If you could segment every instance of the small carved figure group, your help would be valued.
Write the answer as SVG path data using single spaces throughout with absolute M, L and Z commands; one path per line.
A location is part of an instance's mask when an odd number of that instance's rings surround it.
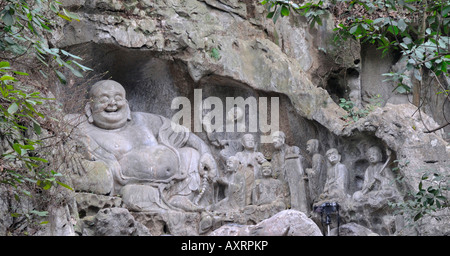
M 273 165 L 267 161 L 262 153 L 255 150 L 256 146 L 255 140 L 253 134 L 246 134 L 242 136 L 241 141 L 244 150 L 236 153 L 235 155 L 229 156 L 226 162 L 226 168 L 224 177 L 218 178 L 217 183 L 225 187 L 224 192 L 224 198 L 206 209 L 217 212 L 242 211 L 251 209 L 255 207 L 263 207 L 269 209 L 277 208 L 276 212 L 286 209 L 285 199 L 286 193 L 286 187 L 283 182 L 273 177 Z

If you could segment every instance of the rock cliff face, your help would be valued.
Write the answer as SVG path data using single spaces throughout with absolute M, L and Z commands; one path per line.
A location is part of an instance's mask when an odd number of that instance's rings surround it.
M 352 193 L 361 189 L 361 181 L 368 163 L 364 153 L 370 145 L 376 145 L 393 150 L 393 156 L 390 160 L 391 168 L 397 163 L 409 161 L 408 165 L 400 167 L 395 177 L 408 177 L 407 184 L 402 187 L 403 194 L 417 187 L 421 176 L 417 170 L 426 168 L 448 173 L 450 169 L 450 147 L 440 133 L 425 133 L 427 127 L 438 127 L 437 122 L 425 115 L 419 116 L 412 104 L 387 104 L 383 107 L 377 107 L 366 117 L 354 122 L 345 121 L 342 117 L 348 114 L 336 102 L 339 97 L 351 97 L 355 102 L 366 105 L 362 96 L 365 88 L 377 88 L 367 77 L 365 65 L 370 66 L 370 59 L 361 62 L 360 47 L 354 41 L 354 46 L 341 49 L 330 42 L 334 18 L 328 17 L 320 28 L 310 28 L 303 18 L 294 16 L 280 19 L 274 26 L 272 20 L 266 18 L 265 8 L 256 1 L 240 0 L 202 0 L 194 1 L 174 0 L 142 1 L 108 0 L 71 0 L 64 3 L 70 10 L 75 12 L 81 17 L 81 21 L 62 24 L 52 39 L 57 46 L 67 48 L 87 59 L 86 65 L 94 68 L 92 76 L 101 74 L 105 78 L 113 78 L 125 87 L 132 111 L 145 111 L 171 117 L 178 111 L 170 108 L 174 97 L 184 96 L 194 101 L 194 89 L 202 89 L 202 99 L 212 96 L 220 98 L 224 103 L 227 97 L 280 97 L 280 129 L 286 133 L 286 144 L 298 146 L 304 158 L 304 165 L 309 165 L 310 159 L 306 152 L 306 141 L 313 138 L 319 139 L 322 156 L 330 148 L 337 148 L 350 173 L 350 189 Z M 394 234 L 388 226 L 374 231 L 383 234 Z M 270 145 L 260 144 L 260 152 L 270 152 Z M 141 227 L 124 231 L 134 235 Z M 202 131 L 199 136 L 207 141 L 206 134 Z M 107 211 L 103 215 L 123 213 Z M 356 221 L 348 214 L 348 221 Z M 134 219 L 128 216 L 130 224 Z

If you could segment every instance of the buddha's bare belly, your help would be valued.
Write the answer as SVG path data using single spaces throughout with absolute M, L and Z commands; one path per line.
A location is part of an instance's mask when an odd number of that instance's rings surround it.
M 174 152 L 165 146 L 161 145 L 156 145 L 152 146 L 144 146 L 137 148 L 135 148 L 125 154 L 120 158 L 119 162 L 124 176 L 145 180 L 164 180 L 170 178 L 178 172 L 178 159 Z

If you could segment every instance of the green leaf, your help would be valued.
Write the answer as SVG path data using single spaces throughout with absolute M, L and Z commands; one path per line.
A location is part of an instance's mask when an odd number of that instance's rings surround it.
M 442 11 L 442 15 L 443 17 L 447 15 L 450 11 L 450 6 L 446 6 Z
M 69 17 L 64 15 L 60 13 L 57 14 L 57 15 L 66 20 L 71 21 L 72 21 Z
M 16 71 L 11 71 L 14 73 L 18 75 L 22 75 L 27 76 L 30 74 L 24 72 Z
M 362 26 L 358 24 L 358 25 L 353 26 L 349 31 L 349 32 L 355 36 L 361 35 L 363 31 L 363 30 Z
M 60 80 L 63 84 L 66 84 L 67 82 L 66 78 L 60 71 L 56 70 L 54 70 Z
M 35 29 L 33 24 L 31 23 L 33 22 L 27 22 L 27 25 L 30 31 L 35 34 L 39 36 L 39 34 L 37 30 Z
M 47 190 L 51 188 L 52 187 L 52 183 L 48 181 L 46 181 L 44 182 L 45 186 L 41 187 L 45 190 Z
M 72 54 L 66 51 L 61 49 L 61 53 L 67 56 L 69 56 L 75 59 L 82 60 L 82 58 L 78 56 Z
M 398 35 L 399 31 L 399 28 L 396 26 L 391 25 L 388 27 L 388 31 L 392 33 L 394 35 Z
M 43 217 L 48 216 L 48 212 L 46 211 L 39 211 L 33 210 L 29 212 L 36 215 L 37 215 L 41 217 Z
M 44 163 L 48 163 L 48 160 L 42 158 L 36 157 L 29 157 L 29 159 L 42 162 Z
M 57 185 L 58 183 L 59 185 L 64 187 L 72 191 L 73 191 L 73 188 L 72 188 L 68 185 L 58 181 L 56 181 Z
M 21 216 L 21 214 L 17 213 L 11 213 L 10 216 L 16 218 Z M 19 201 L 17 198 L 15 199 L 18 201 Z
M 386 18 L 378 18 L 374 20 L 373 23 L 373 24 L 377 24 L 381 22 L 383 22 L 384 23 Z
M 414 43 L 413 42 L 410 37 L 409 34 L 408 36 L 403 38 L 402 41 L 407 45 L 412 44 L 410 43 Z
M 19 108 L 18 104 L 15 102 L 9 106 L 7 112 L 8 110 L 8 113 L 12 115 L 12 114 L 16 113 Z
M 406 93 L 407 93 L 407 91 L 403 85 L 399 85 L 395 90 L 399 93 L 403 94 Z
M 284 16 L 289 16 L 289 14 L 290 12 L 288 7 L 284 5 L 283 4 L 281 11 L 281 15 Z
M 32 197 L 31 193 L 30 192 L 26 190 L 22 190 L 22 192 L 26 195 L 30 197 Z
M 60 173 L 57 173 L 53 170 L 51 170 L 52 175 L 55 177 L 61 177 L 64 176 Z
M 3 75 L 0 79 L 0 81 L 4 81 L 11 80 L 15 81 L 16 79 L 14 77 L 7 75 Z
M 220 53 L 218 49 L 214 47 L 214 48 L 211 49 L 211 53 L 210 56 L 216 60 L 218 60 L 222 57 L 220 57 Z
M 20 146 L 20 144 L 14 143 L 13 146 L 14 151 L 21 156 L 23 152 L 22 151 L 22 150 Z
M 404 5 L 409 11 L 414 12 L 418 9 L 415 7 L 415 6 L 408 3 L 405 3 Z
M 403 19 L 400 19 L 398 22 L 398 27 L 402 32 L 405 31 L 408 26 Z
M 45 181 L 51 182 L 56 181 L 56 178 L 54 177 L 50 177 L 52 178 L 46 178 Z
M 447 198 L 443 196 L 437 196 L 436 198 L 440 200 L 445 201 L 447 200 Z
M 39 135 L 41 134 L 41 129 L 40 125 L 34 122 L 33 123 L 33 127 L 36 134 Z
M 54 4 L 52 1 L 50 4 L 50 8 L 53 12 L 58 13 L 59 11 L 59 6 Z
M 274 23 L 275 24 L 281 13 L 281 8 L 276 8 L 275 12 L 272 19 Z
M 84 71 L 92 71 L 94 70 L 90 68 L 82 65 L 76 61 L 74 59 L 73 63 L 75 64 Z
M 83 78 L 83 76 L 81 72 L 77 70 L 73 67 L 69 65 L 69 67 L 68 67 L 73 74 L 78 77 Z
M 12 15 L 8 12 L 5 12 L 5 13 L 2 18 L 2 19 L 6 26 L 12 26 L 14 23 L 14 19 Z
M 442 62 L 441 66 L 441 70 L 443 73 L 447 73 L 447 68 L 448 64 L 447 63 L 449 62 Z
M 40 70 L 39 71 L 45 79 L 48 79 L 48 76 L 44 71 Z
M 414 69 L 414 76 L 418 81 L 422 81 L 422 77 L 419 70 L 418 69 Z
M 29 150 L 33 150 L 36 149 L 32 146 L 34 145 L 25 144 L 27 145 L 21 145 L 22 150 L 23 149 Z
M 0 68 L 6 68 L 10 67 L 10 63 L 6 61 L 1 61 L 0 64 Z
M 64 14 L 68 17 L 77 21 L 80 21 L 80 19 L 76 14 L 69 11 L 65 9 L 63 9 Z
M 316 22 L 317 21 L 313 18 L 311 21 L 310 26 L 311 29 L 315 27 L 314 26 Z

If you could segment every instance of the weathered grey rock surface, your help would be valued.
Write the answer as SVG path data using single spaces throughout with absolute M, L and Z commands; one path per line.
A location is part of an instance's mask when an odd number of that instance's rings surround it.
M 92 219 L 83 219 L 83 231 L 82 235 L 91 236 L 151 236 L 151 234 L 147 228 L 142 224 L 134 219 L 134 218 L 131 214 L 127 209 L 123 208 L 113 207 L 115 208 L 107 208 L 100 210 Z
M 365 227 L 352 222 L 343 225 L 339 227 L 339 236 L 379 236 L 379 234 L 373 232 L 369 229 Z M 330 231 L 332 237 L 333 236 L 337 236 L 338 229 L 336 228 L 335 228 Z
M 284 210 L 267 219 L 264 220 L 254 225 L 245 225 L 227 224 L 215 230 L 208 235 L 212 236 L 322 236 L 322 233 L 317 225 L 302 212 L 295 210 Z
M 54 44 L 68 49 L 84 57 L 88 66 L 94 68 L 93 75 L 102 75 L 97 80 L 110 78 L 122 84 L 126 91 L 131 111 L 147 112 L 170 118 L 177 112 L 170 106 L 174 97 L 185 96 L 193 102 L 194 89 L 202 89 L 203 99 L 213 95 L 225 102 L 226 97 L 280 97 L 280 128 L 286 135 L 286 143 L 298 148 L 303 169 L 312 168 L 311 158 L 306 151 L 307 140 L 318 139 L 320 144 L 319 154 L 323 156 L 328 149 L 336 147 L 342 156 L 341 162 L 348 170 L 349 179 L 348 196 L 362 189 L 365 170 L 369 164 L 364 152 L 375 144 L 383 150 L 382 163 L 388 159 L 386 148 L 393 152 L 388 165 L 399 168 L 394 178 L 406 177 L 400 190 L 403 196 L 417 188 L 422 174 L 416 170 L 431 169 L 448 174 L 450 170 L 450 147 L 442 132 L 425 133 L 440 124 L 424 113 L 418 113 L 416 107 L 401 100 L 395 100 L 395 95 L 382 95 L 389 103 L 377 108 L 356 122 L 344 121 L 345 111 L 336 104 L 336 99 L 347 96 L 359 104 L 367 104 L 368 98 L 379 93 L 391 92 L 393 88 L 379 87 L 379 81 L 373 74 L 392 68 L 393 63 L 380 61 L 363 49 L 363 57 L 359 47 L 337 47 L 329 42 L 334 20 L 329 16 L 320 28 L 310 28 L 303 18 L 294 16 L 281 19 L 274 25 L 272 20 L 266 18 L 265 8 L 256 1 L 228 0 L 215 1 L 211 0 L 195 1 L 170 0 L 162 1 L 71 0 L 63 2 L 65 6 L 76 12 L 81 18 L 80 22 L 62 23 L 52 39 Z M 172 212 L 168 215 L 125 209 L 122 199 L 128 202 L 129 198 L 118 198 L 112 188 L 112 175 L 103 164 L 90 162 L 94 170 L 85 176 L 74 178 L 74 184 L 77 190 L 78 211 L 84 214 L 77 224 L 90 225 L 82 235 L 99 235 L 108 232 L 119 235 L 203 234 L 215 229 L 212 233 L 256 235 L 318 235 L 322 234 L 303 213 L 288 210 L 271 217 L 262 214 L 252 218 L 245 214 L 254 210 L 252 206 L 237 215 L 235 222 L 217 230 L 219 226 L 229 221 L 228 215 L 219 220 L 204 214 Z M 431 227 L 424 225 L 417 230 L 418 234 L 444 234 L 449 232 L 444 223 L 450 223 L 448 215 L 442 214 L 440 222 L 427 221 Z M 345 222 L 357 222 L 361 218 L 343 203 L 342 215 Z M 402 234 L 391 225 L 376 228 L 379 235 Z M 261 144 L 256 147 L 269 160 L 274 150 L 272 145 Z M 1 217 L 0 231 L 11 222 L 9 217 Z M 221 148 L 208 144 L 213 156 L 219 156 Z M 375 221 L 392 213 L 382 211 L 373 216 Z M 198 137 L 208 143 L 207 133 L 197 133 Z M 355 231 L 351 227 L 349 232 L 365 235 L 372 233 Z M 359 225 L 373 226 L 365 218 Z M 295 223 L 300 220 L 304 224 L 289 225 L 289 219 Z M 112 231 L 114 225 L 124 229 Z M 260 223 L 261 216 L 269 218 Z M 220 159 L 216 157 L 220 173 Z M 187 229 L 177 229 L 183 224 Z M 242 134 L 237 134 L 234 138 L 241 138 Z

